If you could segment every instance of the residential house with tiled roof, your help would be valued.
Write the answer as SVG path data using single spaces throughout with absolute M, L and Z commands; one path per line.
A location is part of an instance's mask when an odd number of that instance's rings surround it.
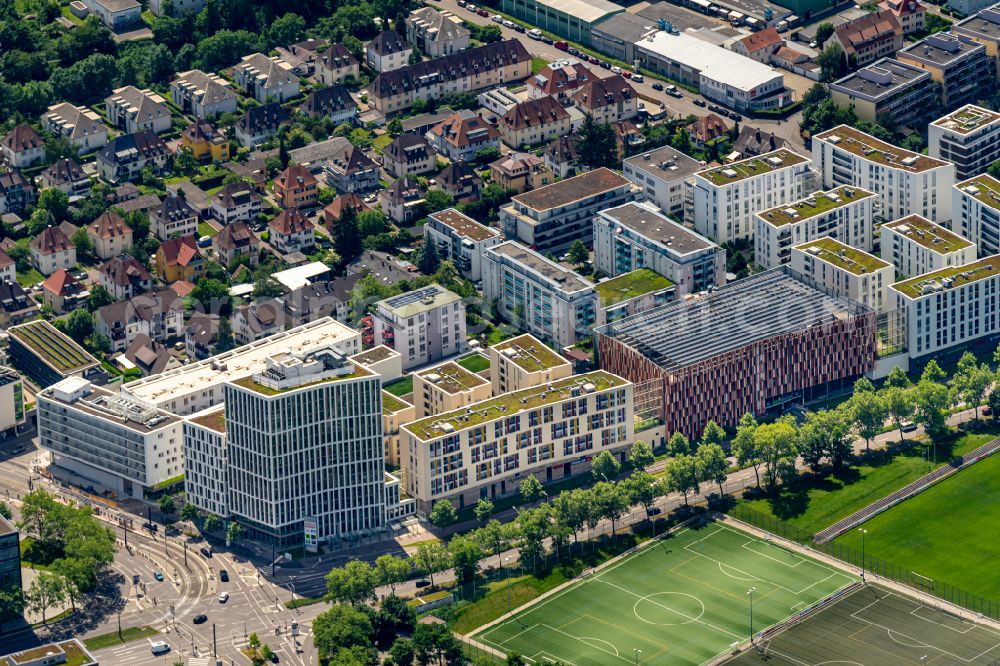
M 323 161 L 321 169 L 329 186 L 334 188 L 339 193 L 371 191 L 379 187 L 379 165 L 361 150 L 348 143 L 335 154 Z
M 242 181 L 225 185 L 211 198 L 211 208 L 213 217 L 226 225 L 239 221 L 248 221 L 257 217 L 262 208 L 262 197 L 248 184 Z
M 6 280 L 0 280 L 0 328 L 5 328 L 23 323 L 38 316 L 40 308 L 27 294 L 21 286 L 14 279 Z
M 235 137 L 245 147 L 252 149 L 269 140 L 277 131 L 280 126 L 291 122 L 290 118 L 284 108 L 279 103 L 269 103 L 261 106 L 248 108 L 239 119 L 235 127 Z
M 332 200 L 322 211 L 323 221 L 324 226 L 332 232 L 333 226 L 340 221 L 346 210 L 351 210 L 356 214 L 369 208 L 364 202 L 361 196 L 356 193 L 351 192 L 339 195 Z
M 382 151 L 382 166 L 387 172 L 396 177 L 400 178 L 408 174 L 419 175 L 435 171 L 437 157 L 423 136 L 407 133 L 396 137 Z
M 284 305 L 286 326 L 291 327 L 313 322 L 326 317 L 331 317 L 345 323 L 349 320 L 351 295 L 357 283 L 364 277 L 360 274 L 352 274 L 327 281 L 309 283 L 297 288 L 282 296 L 281 300 Z
M 546 143 L 560 136 L 569 135 L 572 130 L 570 114 L 553 96 L 544 96 L 527 100 L 513 106 L 499 119 L 498 128 L 505 144 L 515 148 Z
M 548 184 L 554 180 L 553 175 L 546 167 L 543 159 L 531 153 L 517 152 L 512 151 L 504 157 L 490 164 L 490 178 L 502 188 L 514 190 L 518 193 L 523 193 Z
M 838 26 L 830 39 L 839 44 L 850 63 L 852 69 L 865 66 L 883 57 L 889 57 L 902 48 L 904 36 L 903 29 L 895 15 L 890 11 L 878 11 L 867 15 L 855 21 Z
M 255 53 L 243 57 L 240 62 L 233 67 L 233 77 L 236 83 L 249 95 L 261 103 L 273 102 L 282 103 L 299 95 L 300 89 L 300 81 L 290 64 L 279 57 L 272 57 L 259 53 Z
M 306 209 L 315 207 L 318 199 L 318 179 L 301 164 L 292 164 L 278 174 L 273 183 L 273 194 L 277 203 L 285 208 L 293 208 Z
M 785 45 L 785 41 L 774 27 L 769 27 L 752 33 L 735 41 L 731 47 L 734 52 L 761 63 L 770 64 L 771 55 L 781 47 Z
M 385 29 L 369 42 L 366 47 L 366 60 L 369 68 L 377 72 L 385 72 L 395 70 L 408 65 L 410 57 L 413 52 L 413 48 L 404 35 L 398 32 Z
M 15 170 L 10 170 L 0 174 L 0 214 L 6 214 L 11 213 L 19 215 L 25 213 L 27 208 L 35 203 L 38 198 L 38 192 L 34 184 L 19 171 Z
M 159 374 L 182 366 L 183 362 L 172 354 L 169 348 L 146 335 L 141 333 L 136 335 L 121 357 L 128 360 L 132 367 L 139 369 L 142 377 Z
M 81 282 L 64 268 L 59 268 L 42 283 L 42 300 L 44 304 L 49 306 L 56 315 L 62 315 L 75 309 L 86 302 L 89 293 Z
M 917 0 L 881 0 L 878 5 L 880 10 L 892 12 L 902 27 L 904 35 L 908 35 L 915 32 L 920 32 L 924 30 L 925 25 L 926 7 Z
M 382 212 L 399 225 L 414 222 L 422 217 L 424 210 L 424 195 L 416 180 L 409 178 L 402 178 L 393 182 L 389 187 L 382 190 L 378 193 L 378 201 L 381 206 Z
M 16 168 L 28 167 L 42 160 L 45 154 L 44 142 L 41 137 L 30 125 L 23 124 L 15 127 L 0 141 L 0 150 L 7 165 Z
M 556 98 L 562 105 L 567 106 L 573 104 L 572 95 L 589 81 L 592 75 L 584 64 L 575 59 L 566 59 L 550 63 L 528 79 L 527 87 L 530 98 L 539 98 L 549 96 Z
M 183 330 L 186 306 L 182 298 L 169 288 L 163 288 L 103 306 L 95 312 L 95 329 L 110 339 L 113 352 L 121 352 L 128 348 L 138 335 L 145 335 L 159 343 L 180 335 Z
M 174 103 L 185 113 L 200 119 L 206 119 L 216 117 L 224 113 L 236 113 L 238 96 L 229 83 L 216 74 L 207 74 L 199 69 L 179 73 L 170 85 L 171 96 Z
M 213 355 L 218 338 L 219 316 L 214 314 L 203 314 L 199 313 L 191 317 L 184 331 L 185 350 L 190 358 L 203 359 Z
M 732 152 L 735 159 L 742 159 L 772 152 L 786 146 L 786 140 L 774 134 L 747 125 L 743 125 L 737 138 L 733 145 Z
M 125 86 L 114 90 L 105 100 L 105 113 L 112 126 L 126 133 L 148 131 L 158 134 L 169 131 L 172 126 L 172 114 L 165 101 L 159 94 L 147 89 L 141 90 L 133 86 Z
M 91 189 L 92 183 L 90 176 L 84 172 L 81 166 L 74 160 L 70 158 L 61 158 L 54 162 L 39 174 L 36 179 L 39 187 L 43 189 L 48 188 L 58 189 L 68 195 L 71 202 L 88 195 Z
M 197 245 L 197 238 L 194 234 L 170 239 L 162 243 L 155 254 L 154 261 L 157 275 L 168 284 L 181 280 L 195 283 L 204 274 L 204 260 Z
M 212 246 L 215 257 L 223 266 L 230 266 L 239 259 L 245 258 L 246 263 L 251 267 L 255 267 L 258 262 L 258 252 L 260 245 L 260 241 L 246 223 L 239 221 L 227 225 L 212 238 Z
M 0 249 L 0 282 L 7 280 L 16 280 L 16 262 L 4 251 Z
M 576 147 L 576 136 L 569 135 L 559 137 L 548 145 L 544 152 L 544 164 L 556 177 L 565 178 L 575 176 L 580 163 Z
M 108 129 L 102 122 L 97 113 L 83 107 L 73 105 L 67 102 L 60 102 L 49 107 L 41 118 L 42 127 L 53 134 L 66 138 L 77 148 L 79 156 L 90 153 L 106 145 L 108 141 Z
M 712 113 L 707 114 L 707 115 L 700 117 L 685 127 L 694 145 L 700 148 L 704 148 L 706 144 L 724 135 L 728 132 L 728 128 L 725 122 L 718 116 Z
M 356 121 L 358 114 L 358 108 L 357 104 L 345 87 L 341 85 L 333 85 L 322 89 L 311 92 L 299 107 L 301 113 L 312 118 L 327 118 L 337 126 L 346 123 L 352 123 Z
M 30 243 L 30 252 L 33 264 L 40 273 L 47 276 L 52 274 L 60 268 L 69 269 L 73 268 L 77 263 L 76 248 L 70 239 L 59 227 L 50 226 L 37 235 Z
M 259 340 L 284 330 L 285 317 L 283 304 L 277 299 L 270 299 L 262 301 L 257 301 L 234 308 L 230 319 L 234 338 L 237 343 L 243 345 Z
M 347 78 L 357 79 L 360 72 L 360 63 L 343 44 L 333 44 L 328 48 L 320 52 L 315 69 L 315 75 L 318 81 L 329 86 L 337 84 L 343 84 Z
M 206 120 L 198 119 L 182 131 L 181 138 L 181 147 L 189 150 L 196 159 L 202 162 L 224 162 L 230 160 L 230 144 L 227 137 Z
M 477 198 L 482 190 L 484 184 L 482 179 L 476 171 L 472 164 L 464 161 L 452 162 L 443 169 L 437 178 L 439 187 L 446 192 L 456 201 L 461 201 L 472 198 Z
M 641 150 L 646 141 L 646 137 L 635 123 L 629 120 L 625 120 L 610 124 L 614 132 L 619 153 L 622 157 L 631 155 Z
M 137 133 L 118 136 L 97 152 L 96 165 L 99 176 L 108 183 L 113 185 L 138 179 L 147 167 L 158 173 L 163 170 L 172 154 L 166 144 L 155 134 L 149 131 L 142 131 Z
M 448 11 L 438 11 L 435 7 L 424 6 L 412 11 L 405 20 L 407 40 L 428 57 L 434 58 L 458 52 L 469 47 L 471 34 L 460 17 Z
M 475 159 L 477 152 L 488 148 L 500 148 L 500 134 L 494 126 L 486 121 L 473 110 L 461 109 L 428 131 L 425 136 L 432 147 L 438 152 L 453 161 L 464 160 L 470 161 Z
M 152 285 L 152 277 L 146 267 L 128 253 L 111 258 L 98 268 L 98 283 L 106 289 L 116 301 L 131 298 L 150 289 Z
M 298 208 L 289 208 L 278 214 L 269 224 L 269 244 L 282 253 L 302 252 L 307 255 L 315 247 L 315 231 L 312 223 Z
M 94 252 L 99 258 L 106 260 L 124 253 L 133 246 L 133 231 L 119 214 L 113 211 L 109 211 L 102 214 L 95 220 L 86 226 L 86 231 L 94 246 Z
M 173 237 L 190 235 L 197 232 L 199 217 L 198 211 L 188 203 L 187 199 L 179 194 L 184 190 L 179 190 L 177 194 L 167 194 L 161 203 L 149 211 L 150 232 L 162 241 Z
M 598 123 L 610 123 L 634 118 L 638 111 L 638 97 L 631 85 L 621 74 L 617 74 L 604 79 L 593 77 L 572 96 L 582 112 L 593 117 L 594 121 Z

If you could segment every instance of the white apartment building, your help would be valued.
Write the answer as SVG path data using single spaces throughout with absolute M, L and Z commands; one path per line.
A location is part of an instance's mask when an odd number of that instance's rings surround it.
M 624 159 L 622 168 L 624 176 L 644 190 L 644 199 L 653 203 L 666 213 L 682 220 L 693 195 L 694 182 L 693 175 L 704 168 L 700 162 L 669 146 L 662 147 Z
M 957 235 L 945 228 L 917 215 L 910 216 L 881 225 L 881 255 L 886 261 L 891 261 L 900 275 L 906 277 L 911 277 L 949 267 L 960 266 L 974 261 L 977 255 L 976 246 L 968 240 Z
M 551 342 L 559 348 L 573 345 L 577 338 L 589 335 L 596 320 L 597 296 L 594 285 L 576 273 L 513 241 L 507 241 L 485 252 L 483 270 L 483 293 L 487 303 L 496 303 L 504 318 L 541 339 Z
M 710 240 L 669 219 L 646 202 L 626 204 L 599 212 L 593 221 L 594 266 L 613 278 L 641 268 L 649 268 L 672 281 L 676 285 L 678 294 L 694 293 L 725 284 L 726 251 Z
M 622 455 L 634 439 L 633 386 L 629 381 L 603 371 L 597 371 L 510 393 L 451 412 L 428 417 L 402 426 L 401 435 L 407 493 L 417 501 L 418 509 L 427 512 L 437 500 L 449 499 L 460 507 L 474 505 L 480 498 L 492 498 L 516 492 L 524 478 L 531 474 L 544 483 L 588 471 L 590 459 L 605 450 Z
M 1000 181 L 987 174 L 983 173 L 954 186 L 952 192 L 953 196 L 952 207 L 953 218 L 951 228 L 977 246 L 979 255 L 984 256 L 1000 253 Z
M 183 423 L 183 435 L 185 490 L 185 499 L 200 509 L 221 516 L 229 516 L 228 497 L 228 457 L 224 405 L 219 405 L 186 417 Z
M 24 393 L 23 388 L 23 380 L 18 372 L 6 367 L 0 367 L 0 431 L 5 431 L 11 428 L 22 425 L 26 422 Z
M 810 159 L 786 149 L 780 149 L 770 153 L 697 172 L 694 176 L 693 221 L 695 230 L 720 244 L 737 240 L 752 241 L 754 230 L 754 213 L 795 201 L 814 190 Z
M 274 101 L 280 103 L 300 95 L 300 80 L 293 70 L 292 66 L 280 57 L 270 57 L 260 53 L 255 53 L 243 57 L 239 63 L 233 67 L 233 77 L 237 85 L 262 104 Z
M 461 274 L 470 281 L 477 282 L 482 278 L 482 256 L 484 251 L 503 242 L 503 238 L 498 230 L 481 224 L 453 208 L 429 214 L 424 229 L 425 242 L 435 242 L 439 257 L 453 262 Z
M 850 246 L 866 251 L 871 251 L 873 246 L 873 209 L 875 198 L 874 193 L 850 186 L 843 186 L 826 192 L 817 192 L 803 199 L 787 205 L 755 213 L 755 262 L 765 269 L 770 269 L 790 262 L 792 246 L 821 238 L 832 237 Z
M 793 270 L 808 277 L 837 294 L 863 304 L 877 311 L 884 311 L 888 308 L 887 289 L 895 280 L 895 269 L 893 265 L 870 254 L 832 238 L 822 238 L 793 246 L 791 250 L 789 264 Z
M 471 372 L 454 362 L 449 361 L 420 371 L 413 374 L 413 385 L 412 398 L 415 410 L 415 419 L 455 410 L 467 405 L 490 398 L 492 394 L 491 383 L 481 376 Z
M 813 136 L 812 150 L 814 163 L 821 175 L 823 187 L 829 189 L 844 185 L 862 188 L 875 193 L 879 199 L 875 214 L 885 220 L 892 220 L 915 214 L 940 223 L 945 223 L 951 220 L 951 188 L 955 181 L 955 166 L 948 162 L 905 150 L 882 141 L 849 126 L 843 125 Z
M 385 344 L 400 353 L 404 370 L 443 359 L 467 349 L 465 307 L 460 296 L 436 284 L 425 287 L 377 302 L 372 316 L 375 344 Z
M 945 268 L 931 272 L 891 285 L 889 291 L 890 307 L 906 311 L 907 347 L 911 358 L 918 358 L 998 333 L 997 294 L 1000 277 L 1000 255 L 993 255 L 965 265 Z
M 955 177 L 961 181 L 985 172 L 990 165 L 1000 158 L 1000 114 L 982 107 L 970 104 L 934 121 L 928 125 L 928 156 L 953 163 L 955 167 Z
M 489 348 L 491 385 L 493 394 L 498 396 L 515 391 L 531 388 L 569 377 L 573 374 L 572 364 L 529 333 L 499 343 Z
M 149 89 L 141 90 L 133 86 L 125 86 L 114 90 L 105 100 L 105 111 L 112 127 L 116 128 L 128 134 L 147 131 L 159 134 L 170 130 L 172 125 L 172 115 L 163 97 Z
M 224 113 L 236 113 L 238 97 L 229 82 L 213 73 L 207 74 L 199 70 L 192 70 L 179 73 L 170 85 L 172 101 L 186 113 L 201 119 L 205 119 L 218 116 Z
M 126 391 L 115 392 L 79 377 L 67 377 L 36 395 L 38 427 L 40 446 L 53 454 L 55 464 L 70 471 L 77 477 L 91 483 L 80 483 L 110 490 L 118 497 L 143 498 L 143 491 L 183 474 L 181 420 L 149 402 L 137 399 Z

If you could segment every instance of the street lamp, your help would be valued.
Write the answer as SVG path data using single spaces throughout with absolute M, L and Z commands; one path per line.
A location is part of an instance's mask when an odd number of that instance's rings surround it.
M 639 658 L 641 654 L 641 650 L 634 647 L 634 651 L 635 661 L 636 666 L 639 666 Z
M 861 535 L 861 547 L 862 551 L 861 566 L 861 576 L 864 582 L 865 578 L 865 535 L 867 534 L 867 530 L 862 528 L 857 529 Z
M 753 594 L 757 588 L 751 587 L 747 593 L 749 600 L 749 618 L 750 640 L 753 645 L 753 626 L 752 622 L 753 618 L 752 613 L 752 604 Z

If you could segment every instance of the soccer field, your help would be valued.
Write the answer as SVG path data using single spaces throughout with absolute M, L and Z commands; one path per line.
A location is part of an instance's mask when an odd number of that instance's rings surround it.
M 538 665 L 558 661 L 573 666 L 603 666 L 622 663 L 660 665 L 700 664 L 728 649 L 731 644 L 749 639 L 751 590 L 755 634 L 856 581 L 855 577 L 729 526 L 710 521 L 700 528 L 683 528 L 664 540 L 627 556 L 595 574 L 576 581 L 559 592 L 519 612 L 505 621 L 474 633 L 475 639 L 503 651 L 519 653 Z

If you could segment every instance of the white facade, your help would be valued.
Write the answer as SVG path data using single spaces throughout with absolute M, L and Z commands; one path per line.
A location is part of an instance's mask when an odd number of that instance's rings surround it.
M 985 108 L 969 104 L 933 122 L 928 125 L 928 156 L 955 164 L 956 179 L 966 179 L 985 172 L 990 165 L 1000 158 L 1000 114 Z
M 682 219 L 689 200 L 693 196 L 694 180 L 694 173 L 704 168 L 700 162 L 669 146 L 665 146 L 648 152 L 625 159 L 622 167 L 624 176 L 643 189 L 645 200 L 650 201 L 666 213 Z
M 190 416 L 183 422 L 183 442 L 185 485 L 185 500 L 193 504 L 200 509 L 219 516 L 229 516 L 227 501 L 228 497 L 228 460 L 224 408 L 217 406 Z
M 918 216 L 913 215 L 881 225 L 881 256 L 886 260 L 892 262 L 900 275 L 907 277 L 920 275 L 948 267 L 960 266 L 974 261 L 977 255 L 976 246 L 967 240 L 938 225 Z
M 280 103 L 299 95 L 300 83 L 298 76 L 294 72 L 292 66 L 279 57 L 269 57 L 260 53 L 255 53 L 243 57 L 240 63 L 233 67 L 233 77 L 237 85 L 262 104 L 274 101 Z
M 482 256 L 484 251 L 501 243 L 503 239 L 498 230 L 480 224 L 456 210 L 452 208 L 428 215 L 427 222 L 424 226 L 425 241 L 436 243 L 439 257 L 453 262 L 462 275 L 470 281 L 477 282 L 482 278 Z
M 465 306 L 460 296 L 433 283 L 427 287 L 392 297 L 376 303 L 373 318 L 375 344 L 386 344 L 401 354 L 404 370 L 446 358 L 467 349 Z
M 754 214 L 758 211 L 776 207 L 802 198 L 813 189 L 812 160 L 785 149 L 695 173 L 693 220 L 695 230 L 720 244 L 737 240 L 751 241 L 754 233 Z
M 781 207 L 759 212 L 755 216 L 755 262 L 765 269 L 771 269 L 790 262 L 792 246 L 829 236 L 855 248 L 871 252 L 873 245 L 873 214 L 874 194 L 858 188 L 844 186 L 827 192 L 818 192 L 806 198 Z
M 26 422 L 25 413 L 25 404 L 22 378 L 16 371 L 5 367 L 0 367 L 0 431 L 5 431 L 16 426 L 22 425 Z
M 945 223 L 951 220 L 951 188 L 955 181 L 955 168 L 953 164 L 908 151 L 884 142 L 848 126 L 842 125 L 813 137 L 812 150 L 814 163 L 821 175 L 823 187 L 828 189 L 844 185 L 859 187 L 875 193 L 878 197 L 877 215 L 889 220 L 915 214 L 940 223 Z
M 887 289 L 895 280 L 895 270 L 894 266 L 872 255 L 830 238 L 825 238 L 793 246 L 790 255 L 790 267 L 797 272 L 804 275 L 837 294 L 863 304 L 877 311 L 885 311 L 888 305 Z
M 982 256 L 1000 253 L 1000 182 L 988 174 L 984 173 L 969 180 L 955 185 L 952 191 L 953 198 L 952 205 L 953 218 L 951 228 L 978 247 L 978 253 Z
M 141 16 L 142 6 L 135 0 L 82 0 L 89 10 L 97 16 L 111 31 L 121 31 L 141 22 Z
M 196 14 L 202 10 L 206 4 L 206 0 L 169 0 L 172 7 L 172 12 L 174 16 L 182 16 L 189 13 Z M 166 0 L 149 0 L 149 10 L 156 16 L 164 16 L 164 7 L 167 3 Z

